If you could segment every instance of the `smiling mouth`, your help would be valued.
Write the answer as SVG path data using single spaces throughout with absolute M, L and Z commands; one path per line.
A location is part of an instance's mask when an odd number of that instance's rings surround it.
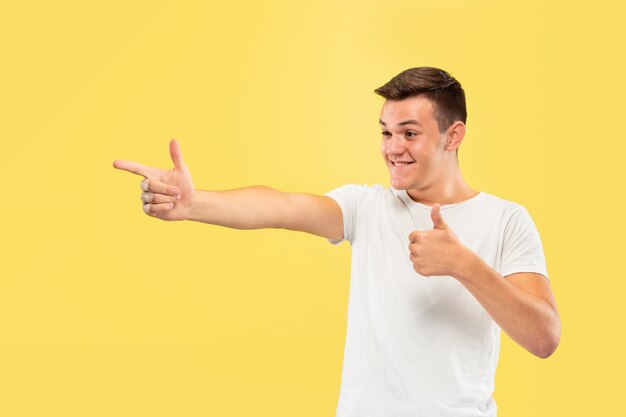
M 415 163 L 413 162 L 415 161 L 411 162 L 398 162 L 390 161 L 391 165 L 394 166 L 398 167 L 405 166 Z

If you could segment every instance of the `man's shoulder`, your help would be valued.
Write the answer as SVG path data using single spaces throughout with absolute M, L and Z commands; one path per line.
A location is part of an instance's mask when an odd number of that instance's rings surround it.
M 368 195 L 384 193 L 390 193 L 391 189 L 382 185 L 378 184 L 365 184 L 349 183 L 335 188 L 330 192 L 339 192 L 355 194 L 362 195 Z
M 526 208 L 521 204 L 517 202 L 500 197 L 490 193 L 482 192 L 483 197 L 480 201 L 481 209 L 488 211 L 492 210 L 496 210 L 504 213 L 510 216 L 514 214 L 522 211 L 526 211 Z
M 354 204 L 359 207 L 363 208 L 372 204 L 377 205 L 386 205 L 391 203 L 397 196 L 397 190 L 378 184 L 360 184 L 352 183 L 340 186 L 326 193 L 327 196 L 348 203 Z

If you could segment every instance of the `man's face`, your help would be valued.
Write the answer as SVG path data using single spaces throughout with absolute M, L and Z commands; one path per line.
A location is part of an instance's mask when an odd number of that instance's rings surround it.
M 434 107 L 430 100 L 420 96 L 399 100 L 387 100 L 382 107 L 380 118 L 382 133 L 381 153 L 389 170 L 391 186 L 398 190 L 425 189 L 432 185 L 440 175 L 443 165 L 446 134 L 439 132 L 438 125 L 433 113 Z

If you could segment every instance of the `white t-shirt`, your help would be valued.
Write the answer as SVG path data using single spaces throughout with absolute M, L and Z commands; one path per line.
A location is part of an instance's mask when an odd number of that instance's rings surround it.
M 451 276 L 423 277 L 416 273 L 409 259 L 409 235 L 411 231 L 433 229 L 430 215 L 432 207 L 413 201 L 405 191 L 386 187 L 349 184 L 326 193 L 337 202 L 343 211 L 344 239 L 329 242 L 336 245 L 346 239 L 352 246 L 352 263 L 348 309 L 348 317 L 341 386 L 336 417 L 433 417 L 496 416 L 497 407 L 492 397 L 500 343 L 500 328 L 468 290 Z M 483 192 L 460 203 L 441 206 L 442 218 L 464 244 L 503 276 L 518 272 L 537 272 L 548 278 L 542 245 L 536 228 L 526 209 L 520 205 Z

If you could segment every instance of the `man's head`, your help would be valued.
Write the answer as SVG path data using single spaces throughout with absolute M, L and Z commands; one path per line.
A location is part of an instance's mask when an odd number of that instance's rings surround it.
M 381 87 L 377 88 L 374 92 L 388 100 L 402 100 L 410 97 L 421 96 L 433 102 L 434 106 L 434 116 L 438 123 L 439 131 L 443 133 L 456 121 L 460 121 L 466 124 L 467 115 L 464 91 L 460 83 L 444 70 L 432 67 L 417 67 L 408 69 L 397 75 Z
M 381 153 L 391 175 L 391 183 L 394 188 L 418 191 L 442 187 L 452 178 L 456 178 L 459 167 L 457 153 L 464 136 L 466 115 L 464 93 L 459 83 L 444 71 L 434 68 L 423 67 L 406 70 L 375 91 L 387 99 L 382 107 L 380 121 L 382 132 Z

